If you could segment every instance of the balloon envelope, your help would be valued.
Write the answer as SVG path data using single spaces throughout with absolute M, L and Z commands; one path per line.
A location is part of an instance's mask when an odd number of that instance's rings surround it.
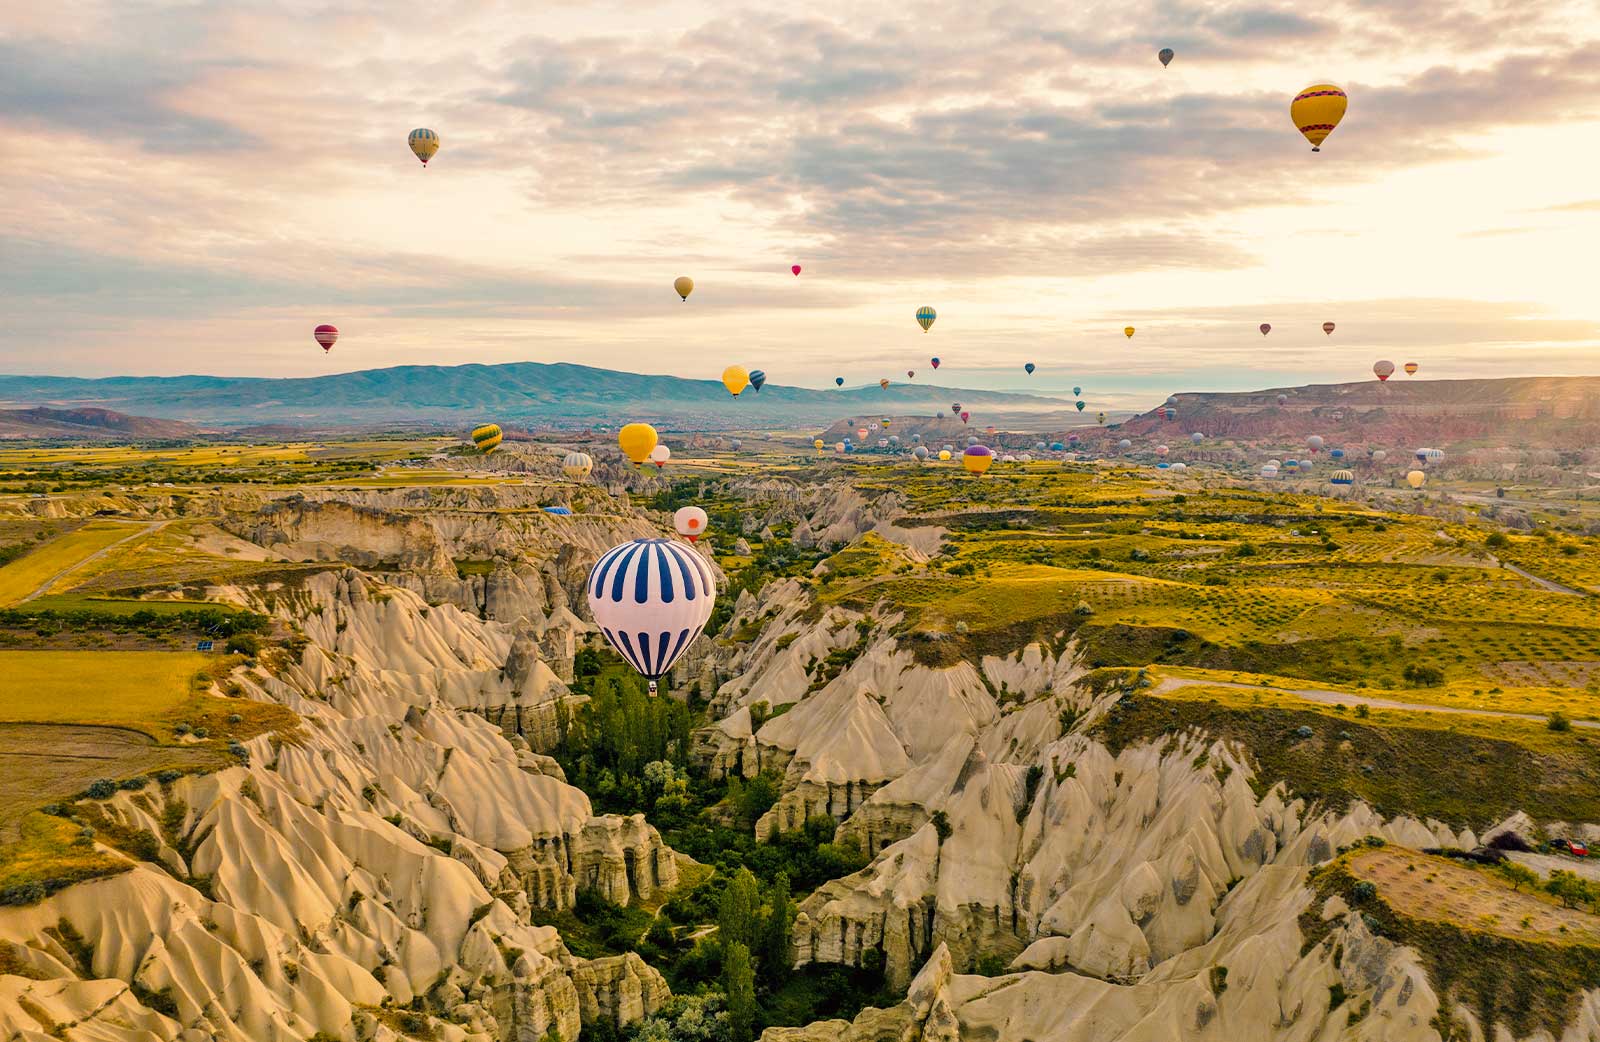
M 665 444 L 656 444 L 649 454 L 649 458 L 660 470 L 670 458 L 671 454 L 670 450 Z
M 796 264 L 791 266 L 791 270 L 793 275 L 797 276 L 801 273 L 802 269 L 801 265 Z
M 844 382 L 844 377 L 836 377 L 835 380 L 836 386 L 842 386 Z
M 1123 330 L 1126 337 L 1131 338 L 1135 332 L 1135 327 L 1127 326 Z
M 1030 375 L 1034 372 L 1036 367 L 1034 363 L 1029 362 L 1025 364 L 1024 368 L 1026 373 L 1030 374 Z
M 1381 382 L 1386 381 L 1392 375 L 1395 370 L 1395 365 L 1391 361 L 1385 360 L 1379 360 L 1373 364 L 1372 369 L 1373 372 Z
M 1174 51 L 1170 48 L 1163 48 L 1158 53 L 1158 58 L 1164 67 L 1168 66 L 1175 56 Z
M 1348 101 L 1346 93 L 1335 85 L 1323 83 L 1311 85 L 1297 94 L 1291 104 L 1291 117 L 1296 127 L 1312 145 L 1312 151 L 1320 151 L 1321 144 L 1334 130 L 1346 112 Z
M 694 283 L 691 277 L 685 276 L 679 276 L 674 281 L 673 285 L 675 290 L 685 302 L 694 289 Z
M 411 131 L 408 137 L 408 144 L 411 150 L 424 166 L 437 152 L 440 146 L 439 136 L 433 130 L 425 128 L 418 128 Z
M 1417 470 L 1412 470 L 1406 475 L 1406 479 L 1409 485 L 1414 489 L 1418 489 L 1422 487 L 1426 480 L 1426 475 L 1423 471 Z
M 715 581 L 709 564 L 686 545 L 663 538 L 648 538 L 617 545 L 601 556 L 591 571 L 586 584 L 591 614 L 608 643 L 641 674 L 653 682 L 666 673 L 700 634 L 711 615 L 715 601 Z
M 1413 375 L 1420 369 L 1419 365 L 1415 362 L 1408 362 L 1404 364 L 1404 369 L 1408 376 Z
M 593 460 L 588 454 L 576 451 L 568 453 L 563 462 L 563 473 L 570 478 L 580 478 L 588 476 L 593 470 Z
M 994 453 L 988 448 L 981 445 L 968 446 L 963 455 L 963 464 L 966 470 L 977 475 L 982 475 L 988 470 L 994 461 Z
M 339 333 L 338 329 L 330 324 L 320 324 L 314 328 L 314 339 L 327 353 L 338 339 Z
M 684 506 L 676 511 L 674 515 L 674 523 L 676 531 L 687 538 L 692 542 L 705 532 L 708 521 L 706 511 L 696 506 Z
M 941 359 L 937 357 L 933 357 L 930 361 L 932 367 L 936 370 L 941 366 Z
M 749 372 L 749 383 L 752 388 L 759 393 L 766 380 L 766 375 L 763 370 L 756 369 Z
M 476 447 L 487 454 L 502 443 L 502 430 L 496 425 L 491 423 L 477 427 L 471 433 L 471 439 Z
M 658 444 L 658 434 L 650 424 L 632 423 L 621 428 L 618 435 L 619 446 L 625 455 L 637 466 L 648 460 L 652 451 Z
M 1272 327 L 1271 327 L 1270 323 L 1263 323 L 1259 326 L 1259 330 L 1263 336 L 1267 335 L 1270 331 Z
M 935 309 L 930 306 L 921 306 L 916 313 L 916 320 L 926 333 L 937 318 Z
M 948 448 L 944 448 L 939 452 L 938 457 L 941 461 L 949 461 L 952 457 L 952 451 Z
M 1325 334 L 1330 335 L 1336 328 L 1335 323 L 1330 321 L 1322 323 L 1322 328 Z
M 721 379 L 726 389 L 736 398 L 751 382 L 751 374 L 740 366 L 734 365 L 728 367 L 723 371 Z

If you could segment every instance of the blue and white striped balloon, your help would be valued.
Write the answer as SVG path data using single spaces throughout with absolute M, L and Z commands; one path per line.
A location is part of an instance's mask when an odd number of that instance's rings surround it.
M 587 580 L 588 599 L 592 614 L 609 644 L 655 687 L 655 681 L 668 672 L 703 629 L 711 615 L 715 600 L 715 576 L 705 560 L 683 543 L 662 537 L 632 540 L 609 549 L 596 563 Z

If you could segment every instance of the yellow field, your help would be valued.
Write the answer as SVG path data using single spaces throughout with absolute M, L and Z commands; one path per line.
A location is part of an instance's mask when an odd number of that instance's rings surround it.
M 0 607 L 8 607 L 21 602 L 56 575 L 75 568 L 87 559 L 120 541 L 144 530 L 147 526 L 141 523 L 104 520 L 96 520 L 35 550 L 0 569 Z
M 309 442 L 241 446 L 211 445 L 186 448 L 146 449 L 130 446 L 46 448 L 21 448 L 0 450 L 0 466 L 16 466 L 64 464 L 88 468 L 119 465 L 153 463 L 183 466 L 213 466 L 304 461 L 308 462 L 355 458 L 379 460 L 403 458 L 424 447 L 435 450 L 457 444 L 455 439 L 433 438 L 400 440 L 373 440 L 323 443 Z
M 39 723 L 80 723 L 141 728 L 175 710 L 190 697 L 192 677 L 207 667 L 219 668 L 227 661 L 218 656 L 187 652 L 109 651 L 0 651 L 0 674 L 6 681 L 0 688 L 0 721 Z

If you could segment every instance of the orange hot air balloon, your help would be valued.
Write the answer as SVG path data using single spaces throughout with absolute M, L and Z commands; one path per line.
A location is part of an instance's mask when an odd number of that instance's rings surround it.
M 887 389 L 891 382 L 886 378 L 882 378 L 879 382 L 881 389 Z
M 1404 366 L 1404 370 L 1408 376 L 1412 376 L 1416 374 L 1420 368 L 1417 362 L 1407 362 Z
M 1291 117 L 1296 127 L 1312 145 L 1312 152 L 1319 152 L 1321 144 L 1333 131 L 1345 115 L 1348 102 L 1346 93 L 1335 85 L 1323 83 L 1310 86 L 1299 92 L 1291 103 Z

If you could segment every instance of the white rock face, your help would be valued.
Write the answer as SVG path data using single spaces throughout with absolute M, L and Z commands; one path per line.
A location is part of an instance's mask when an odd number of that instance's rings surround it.
M 554 928 L 531 925 L 531 907 L 568 908 L 579 886 L 592 886 L 617 903 L 650 896 L 677 883 L 677 859 L 642 817 L 595 816 L 584 793 L 563 783 L 556 768 L 470 711 L 565 690 L 527 667 L 517 687 L 501 668 L 515 642 L 507 628 L 372 582 L 347 569 L 273 594 L 273 610 L 302 626 L 310 640 L 299 661 L 270 676 L 258 671 L 239 676 L 248 697 L 278 702 L 300 713 L 305 725 L 285 742 L 266 735 L 247 744 L 247 764 L 115 796 L 103 806 L 122 829 L 147 832 L 158 854 L 119 876 L 73 886 L 34 906 L 0 909 L 0 938 L 28 977 L 0 977 L 0 1021 L 19 1037 L 47 1037 L 40 1010 L 82 1039 L 226 1039 L 241 1042 L 298 1042 L 319 1031 L 345 1038 L 395 1038 L 369 1009 L 419 999 L 442 1039 L 538 1039 L 552 1029 L 576 1039 L 583 1019 L 625 1022 L 657 1009 L 668 993 L 659 973 L 632 956 L 586 962 L 568 954 Z

